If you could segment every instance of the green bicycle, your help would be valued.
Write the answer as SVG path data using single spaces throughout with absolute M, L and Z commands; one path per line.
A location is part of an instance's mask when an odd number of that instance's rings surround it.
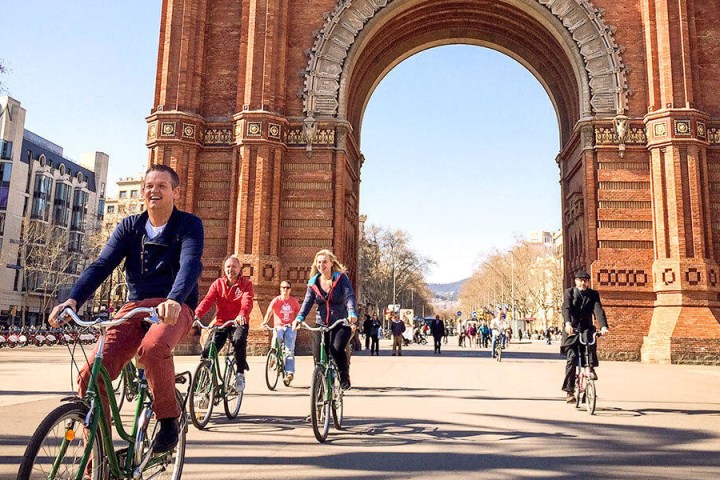
M 63 403 L 48 414 L 35 431 L 23 456 L 17 479 L 67 479 L 84 480 L 168 478 L 174 480 L 180 479 L 184 462 L 186 442 L 187 420 L 185 413 L 185 397 L 176 389 L 175 393 L 181 412 L 178 444 L 173 450 L 159 454 L 153 452 L 155 436 L 160 427 L 153 414 L 153 404 L 143 369 L 138 369 L 138 400 L 130 432 L 123 426 L 115 396 L 109 395 L 108 399 L 111 418 L 106 415 L 99 390 L 100 382 L 110 391 L 111 379 L 103 363 L 103 349 L 108 328 L 119 325 L 136 315 L 147 313 L 145 321 L 155 324 L 160 321 L 154 308 L 134 308 L 125 317 L 108 320 L 100 318 L 86 322 L 79 319 L 75 312 L 68 308 L 61 313 L 61 318 L 69 317 L 78 325 L 100 329 L 97 353 L 95 358 L 87 391 L 83 399 L 75 396 L 63 398 Z M 113 442 L 111 419 L 124 447 L 117 449 Z M 187 371 L 176 376 L 176 383 L 185 383 L 190 375 Z
M 269 390 L 274 391 L 281 376 L 283 377 L 283 383 L 288 388 L 292 380 L 288 380 L 285 370 L 286 362 L 286 354 L 285 349 L 281 347 L 276 330 L 263 323 L 265 329 L 273 331 L 272 345 L 266 356 L 265 369 L 265 376 L 266 384 Z M 279 328 L 291 328 L 287 325 Z
M 243 397 L 243 392 L 236 389 L 235 382 L 237 367 L 233 352 L 232 342 L 227 342 L 228 346 L 225 358 L 225 368 L 222 375 L 219 360 L 219 354 L 214 341 L 216 331 L 238 325 L 235 320 L 225 323 L 222 327 L 206 326 L 196 319 L 192 325 L 205 330 L 211 330 L 213 335 L 209 338 L 210 346 L 208 357 L 201 360 L 195 371 L 191 385 L 189 394 L 192 398 L 189 405 L 191 421 L 196 428 L 204 429 L 211 417 L 213 409 L 222 399 L 227 419 L 235 419 L 239 412 Z
M 330 423 L 330 417 L 332 416 L 334 427 L 339 430 L 342 428 L 343 416 L 344 390 L 340 387 L 339 374 L 336 363 L 327 352 L 326 339 L 330 331 L 340 326 L 349 326 L 348 319 L 339 319 L 330 327 L 323 326 L 311 327 L 303 322 L 298 325 L 303 328 L 316 332 L 321 332 L 320 339 L 320 351 L 319 360 L 316 364 L 313 372 L 311 388 L 311 421 L 315 438 L 321 443 L 325 442 L 329 431 Z

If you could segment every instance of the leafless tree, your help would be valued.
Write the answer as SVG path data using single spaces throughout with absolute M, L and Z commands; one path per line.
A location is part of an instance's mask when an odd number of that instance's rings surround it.
M 359 282 L 361 286 L 361 302 L 369 306 L 376 311 L 382 312 L 385 306 L 395 302 L 400 304 L 400 299 L 406 300 L 402 307 L 415 308 L 416 312 L 424 307 L 427 312 L 433 312 L 430 303 L 432 296 L 423 277 L 433 261 L 422 256 L 411 248 L 409 235 L 401 230 L 392 231 L 375 225 L 366 225 L 359 247 Z

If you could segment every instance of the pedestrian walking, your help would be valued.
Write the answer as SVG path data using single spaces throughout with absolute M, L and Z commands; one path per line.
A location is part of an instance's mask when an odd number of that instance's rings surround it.
M 381 337 L 382 333 L 382 326 L 381 322 L 377 318 L 377 316 L 374 316 L 371 322 L 370 339 L 371 337 L 371 356 L 374 355 L 379 356 L 379 341 Z
M 406 328 L 404 322 L 403 323 L 396 314 L 392 317 L 391 328 L 393 338 L 392 355 L 395 356 L 396 354 L 401 357 L 402 353 L 403 334 Z
M 442 339 L 445 334 L 445 329 L 444 322 L 440 319 L 439 315 L 436 315 L 435 319 L 431 321 L 430 330 L 434 340 L 434 354 L 441 354 L 441 343 Z

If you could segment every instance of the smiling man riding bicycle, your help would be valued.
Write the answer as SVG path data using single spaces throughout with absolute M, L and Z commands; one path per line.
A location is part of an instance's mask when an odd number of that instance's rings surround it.
M 593 314 L 600 325 L 602 334 L 608 332 L 608 323 L 597 291 L 590 288 L 590 275 L 582 269 L 575 274 L 575 287 L 566 289 L 564 293 L 562 312 L 565 323 L 562 336 L 561 353 L 566 355 L 567 360 L 564 380 L 562 390 L 566 392 L 566 402 L 571 403 L 576 401 L 574 393 L 577 358 L 581 346 L 579 335 L 590 335 L 597 330 L 593 322 Z M 596 344 L 588 345 L 591 368 L 598 366 Z M 592 375 L 597 378 L 593 368 Z
M 193 310 L 198 301 L 198 280 L 201 273 L 204 235 L 202 222 L 198 217 L 174 208 L 180 193 L 178 174 L 171 167 L 160 164 L 150 166 L 145 175 L 142 188 L 146 211 L 123 219 L 111 236 L 97 260 L 84 271 L 70 292 L 69 299 L 54 308 L 48 322 L 55 327 L 63 320 L 57 318 L 65 307 L 77 310 L 124 259 L 130 300 L 114 316 L 121 317 L 136 307 L 156 307 L 162 323 L 149 326 L 138 318 L 109 329 L 103 350 L 104 364 L 111 378 L 115 379 L 125 365 L 137 354 L 139 364 L 145 368 L 148 383 L 154 399 L 155 414 L 161 426 L 153 448 L 156 453 L 172 450 L 178 442 L 180 408 L 176 400 L 173 349 L 190 329 L 193 319 Z M 90 369 L 97 351 L 93 351 L 79 375 L 79 395 L 84 396 L 91 374 Z M 101 382 L 101 392 L 107 413 L 107 394 Z

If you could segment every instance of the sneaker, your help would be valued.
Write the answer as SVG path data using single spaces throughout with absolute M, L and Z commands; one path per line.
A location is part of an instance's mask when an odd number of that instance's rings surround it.
M 157 454 L 166 452 L 171 450 L 178 444 L 179 424 L 176 418 L 160 419 L 160 429 L 155 438 L 153 446 L 153 452 Z
M 293 379 L 294 378 L 294 374 L 292 372 L 288 372 L 290 373 L 287 373 L 284 379 L 284 382 L 289 385 Z
M 340 376 L 340 385 L 342 390 L 348 390 L 352 387 L 351 386 L 350 378 L 348 373 L 341 373 Z
M 576 399 L 573 393 L 571 392 L 567 392 L 566 397 L 566 403 L 575 403 L 576 401 Z
M 245 380 L 244 373 L 237 373 L 235 387 L 238 392 L 243 392 L 245 388 Z

